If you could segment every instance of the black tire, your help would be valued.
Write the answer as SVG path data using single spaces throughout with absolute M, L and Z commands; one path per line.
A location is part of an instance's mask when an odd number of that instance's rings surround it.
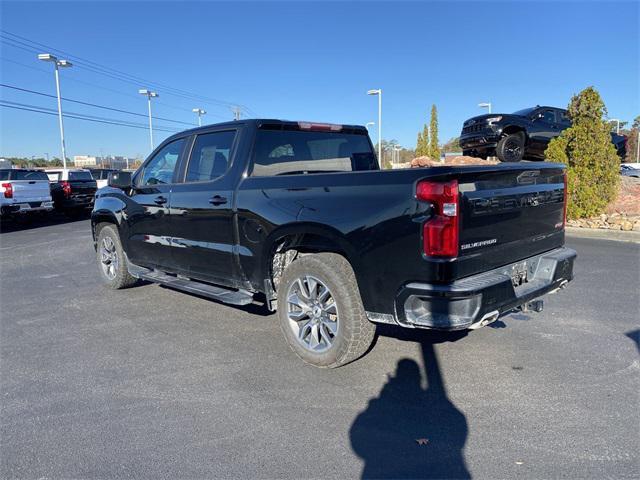
M 463 150 L 462 152 L 463 156 L 474 156 L 474 151 L 472 150 Z
M 373 342 L 376 327 L 367 319 L 353 270 L 345 258 L 335 253 L 319 253 L 302 256 L 290 264 L 284 271 L 278 290 L 278 316 L 281 329 L 291 349 L 305 362 L 318 367 L 329 368 L 339 367 L 355 360 L 365 354 Z M 299 335 L 309 323 L 314 323 L 313 314 L 308 314 L 309 322 L 300 327 L 306 320 L 298 321 L 290 320 L 289 315 L 299 314 L 304 310 L 298 310 L 298 304 L 290 301 L 290 293 L 301 285 L 297 280 L 310 277 L 320 282 L 317 292 L 322 293 L 322 287 L 328 287 L 331 308 L 336 312 L 335 319 L 336 329 L 329 345 L 325 339 L 332 334 L 323 324 L 317 325 L 315 338 L 320 338 L 324 345 L 324 351 L 313 351 L 304 339 L 299 340 Z M 308 339 L 313 337 L 314 328 L 310 327 Z M 323 323 L 318 317 L 315 321 Z
M 100 276 L 104 284 L 108 287 L 115 290 L 131 287 L 137 283 L 137 279 L 128 273 L 127 264 L 127 260 L 122 247 L 117 230 L 113 225 L 105 225 L 99 230 L 97 244 L 97 259 Z M 108 268 L 104 255 L 112 255 L 108 263 Z
M 519 162 L 523 159 L 524 153 L 524 137 L 522 133 L 516 133 L 514 134 L 510 134 L 500 139 L 496 148 L 496 155 L 501 162 Z

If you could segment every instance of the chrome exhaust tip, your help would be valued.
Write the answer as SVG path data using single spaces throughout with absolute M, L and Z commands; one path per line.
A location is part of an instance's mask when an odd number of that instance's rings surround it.
M 478 329 L 490 324 L 497 320 L 499 316 L 499 312 L 496 310 L 486 314 L 477 322 L 467 327 L 471 330 Z

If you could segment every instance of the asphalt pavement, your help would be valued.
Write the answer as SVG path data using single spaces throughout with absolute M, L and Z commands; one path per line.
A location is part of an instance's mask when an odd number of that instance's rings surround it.
M 337 370 L 321 370 L 303 364 L 287 347 L 274 317 L 255 306 L 236 308 L 150 284 L 115 292 L 100 286 L 88 220 L 68 221 L 56 219 L 30 225 L 4 225 L 0 240 L 0 477 L 5 478 L 350 478 L 368 477 L 479 478 L 638 478 L 640 474 L 640 399 L 639 322 L 640 245 L 595 239 L 568 238 L 568 245 L 577 250 L 576 279 L 562 292 L 546 297 L 542 314 L 514 314 L 478 331 L 449 335 L 382 327 L 376 344 L 365 358 Z

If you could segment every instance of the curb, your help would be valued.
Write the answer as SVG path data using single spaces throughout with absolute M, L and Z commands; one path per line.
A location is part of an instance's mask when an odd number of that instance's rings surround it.
M 640 243 L 640 231 L 628 231 L 604 229 L 580 228 L 578 227 L 565 227 L 566 236 L 571 237 L 585 238 L 600 239 L 614 241 L 636 243 Z

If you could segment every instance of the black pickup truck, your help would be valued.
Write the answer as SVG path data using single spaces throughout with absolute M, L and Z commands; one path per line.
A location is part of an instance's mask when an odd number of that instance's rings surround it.
M 54 203 L 55 209 L 68 215 L 73 217 L 77 217 L 91 210 L 94 203 L 94 196 L 97 190 L 97 182 L 92 176 L 90 171 L 82 169 L 49 169 L 45 171 L 50 181 L 51 193 Z
M 278 312 L 279 324 L 291 348 L 304 360 L 316 366 L 337 367 L 365 354 L 374 337 L 374 322 L 417 328 L 455 330 L 479 328 L 518 308 L 540 310 L 542 302 L 536 298 L 565 286 L 572 278 L 575 251 L 564 247 L 565 201 L 565 178 L 563 165 L 543 163 L 380 170 L 365 127 L 272 120 L 243 120 L 184 131 L 165 140 L 134 174 L 119 172 L 111 174 L 108 186 L 98 190 L 91 223 L 100 274 L 107 286 L 116 289 L 132 286 L 139 278 L 239 306 L 257 301 Z
M 496 155 L 501 162 L 517 162 L 523 159 L 536 160 L 544 160 L 544 153 L 550 141 L 559 135 L 565 129 L 571 126 L 571 122 L 566 110 L 558 108 L 545 106 L 538 106 L 517 111 L 511 114 L 487 114 L 474 117 L 464 121 L 460 139 L 460 145 L 463 150 L 463 154 L 485 158 Z M 611 139 L 619 156 L 624 159 L 626 152 L 626 137 L 612 132 Z

